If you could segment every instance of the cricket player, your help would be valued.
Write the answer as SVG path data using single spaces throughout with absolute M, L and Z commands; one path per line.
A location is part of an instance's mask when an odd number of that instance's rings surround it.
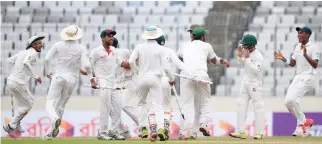
M 184 91 L 181 91 L 180 101 L 181 103 L 183 112 L 186 117 L 186 121 L 179 137 L 180 140 L 188 140 L 189 125 L 193 124 L 194 117 L 190 114 L 193 110 L 192 104 L 194 106 L 195 116 L 200 120 L 200 124 L 199 131 L 203 133 L 204 136 L 211 136 L 208 128 L 208 124 L 210 121 L 209 113 L 210 115 L 212 108 L 210 104 L 211 99 L 210 86 L 209 84 L 197 82 L 192 80 L 188 80 L 181 82 L 182 86 L 186 88 Z M 211 45 L 205 42 L 205 36 L 209 31 L 201 27 L 195 27 L 192 32 L 193 36 L 193 40 L 191 43 L 187 43 L 182 51 L 182 57 L 185 65 L 190 66 L 190 74 L 183 72 L 182 74 L 189 77 L 193 77 L 200 80 L 209 81 L 210 79 L 207 73 L 207 60 L 213 64 L 223 64 L 229 67 L 228 61 L 219 57 L 215 54 Z
M 299 42 L 296 46 L 292 55 L 290 58 L 286 58 L 279 50 L 274 52 L 275 59 L 281 60 L 291 67 L 296 67 L 296 74 L 291 84 L 288 89 L 285 99 L 285 104 L 287 108 L 297 120 L 297 126 L 292 136 L 308 136 L 310 132 L 310 128 L 314 122 L 313 119 L 306 119 L 306 118 L 299 104 L 300 100 L 308 91 L 312 89 L 314 84 L 316 73 L 316 69 L 318 65 L 320 52 L 319 47 L 315 44 L 309 41 L 309 39 L 312 33 L 311 29 L 307 27 L 302 27 L 304 28 L 297 27 L 296 30 L 298 33 L 298 38 Z
M 131 67 L 136 67 L 136 60 L 138 59 L 139 66 L 138 81 L 139 105 L 140 106 L 146 105 L 146 100 L 149 92 L 149 98 L 152 104 L 152 108 L 145 108 L 149 110 L 149 114 L 148 118 L 150 127 L 150 139 L 152 142 L 157 140 L 158 135 L 160 139 L 160 141 L 165 141 L 166 138 L 163 127 L 164 127 L 163 122 L 164 118 L 163 115 L 164 113 L 162 105 L 162 91 L 161 78 L 164 71 L 168 77 L 170 82 L 169 83 L 172 87 L 174 84 L 174 79 L 173 75 L 170 70 L 170 68 L 163 50 L 162 46 L 158 45 L 156 41 L 157 38 L 163 35 L 163 33 L 161 29 L 154 26 L 149 26 L 145 31 L 142 38 L 148 41 L 138 45 L 134 50 L 130 57 L 128 62 Z
M 115 52 L 117 59 L 116 63 L 117 61 L 116 74 L 115 72 L 116 78 L 116 97 L 111 99 L 115 99 L 115 103 L 112 109 L 113 110 L 121 116 L 121 110 L 123 109 L 124 112 L 129 115 L 131 119 L 135 122 L 137 126 L 139 125 L 138 118 L 138 112 L 136 106 L 138 100 L 136 95 L 135 86 L 135 81 L 132 80 L 134 75 L 135 71 L 133 71 L 129 68 L 125 67 L 122 65 L 122 61 L 126 60 L 129 58 L 130 54 L 128 49 L 118 48 L 118 41 L 115 37 L 113 40 L 113 47 L 116 47 Z M 129 131 L 124 125 L 122 121 L 121 117 L 114 117 L 113 115 L 112 120 L 112 125 L 117 124 L 119 124 L 118 131 L 122 136 L 126 138 L 130 138 L 131 136 Z
M 238 48 L 237 58 L 238 58 L 240 62 L 244 65 L 245 69 L 245 74 L 243 80 L 241 84 L 240 92 L 239 96 L 237 100 L 237 113 L 238 127 L 238 131 L 228 134 L 232 137 L 246 139 L 247 135 L 245 131 L 245 123 L 249 101 L 253 101 L 255 116 L 256 133 L 253 139 L 262 139 L 264 131 L 265 121 L 265 115 L 263 103 L 262 98 L 263 74 L 263 55 L 256 48 L 257 40 L 255 36 L 249 34 L 244 36 L 240 42 L 242 46 Z
M 192 32 L 194 28 L 199 27 L 201 26 L 197 24 L 193 24 L 189 27 L 191 28 L 186 32 L 189 32 L 190 36 L 190 41 L 184 42 L 180 47 L 177 53 L 178 56 L 180 60 L 184 62 L 182 56 L 182 52 L 185 47 L 185 45 L 191 43 L 193 40 L 193 36 Z M 199 117 L 195 117 L 192 131 L 190 132 L 189 130 L 188 134 L 188 138 L 191 139 L 197 139 L 199 129 L 198 131 L 198 129 L 200 121 L 199 123 Z M 185 83 L 186 79 L 182 78 L 180 78 L 180 91 L 185 91 L 186 87 L 183 87 L 185 86 L 181 84 L 184 83 Z M 180 128 L 183 128 L 184 126 L 184 121 L 182 117 L 180 117 Z M 185 73 L 182 70 L 181 74 Z
M 14 101 L 17 105 L 15 110 L 14 115 L 8 124 L 3 126 L 4 131 L 8 133 L 10 137 L 15 138 L 20 135 L 23 131 L 20 125 L 21 120 L 25 117 L 32 107 L 34 100 L 34 98 L 28 88 L 28 83 L 31 77 L 32 78 L 36 79 L 38 83 L 42 83 L 41 77 L 36 74 L 33 69 L 33 66 L 35 66 L 37 60 L 37 56 L 40 51 L 41 53 L 42 44 L 42 40 L 46 37 L 40 36 L 32 36 L 28 41 L 28 45 L 26 49 L 11 57 L 6 60 L 10 66 L 11 72 L 8 78 L 8 87 L 12 96 L 13 94 Z
M 118 129 L 120 125 L 121 121 L 121 100 L 122 100 L 120 96 L 116 96 L 117 90 L 121 90 L 121 88 L 115 86 L 116 84 L 116 79 L 117 57 L 115 47 L 113 47 L 113 43 L 114 35 L 116 35 L 115 31 L 110 29 L 106 29 L 101 32 L 100 36 L 102 40 L 102 45 L 94 49 L 93 50 L 90 55 L 90 62 L 91 64 L 100 88 L 101 88 L 99 93 L 100 97 L 100 128 L 97 137 L 100 140 L 113 140 L 111 139 L 120 140 L 125 140 L 125 137 L 124 137 L 118 133 Z M 109 123 L 109 116 L 111 116 L 112 122 L 110 130 L 108 129 Z
M 169 82 L 169 80 L 165 73 L 161 79 L 162 85 L 163 99 L 164 117 L 164 129 L 167 141 L 169 139 L 169 135 L 171 121 L 172 117 L 171 100 L 171 88 L 168 82 Z M 181 70 L 184 71 L 188 72 L 189 71 L 188 69 L 180 60 L 176 55 L 174 51 L 169 48 L 165 47 L 164 46 L 165 42 L 165 38 L 162 34 L 162 36 L 156 39 L 157 43 L 162 46 L 164 47 L 164 53 L 166 54 L 169 65 L 173 64 Z
M 53 76 L 51 71 L 47 72 L 47 76 L 51 81 L 51 82 L 46 100 L 46 108 L 52 123 L 51 127 L 47 130 L 47 134 L 44 136 L 44 140 L 49 140 L 57 136 L 59 132 L 59 128 L 64 111 L 65 106 L 69 99 L 77 83 L 79 76 L 80 67 L 82 66 L 85 70 L 88 75 L 91 82 L 91 86 L 94 87 L 97 85 L 92 76 L 92 69 L 88 60 L 87 55 L 86 48 L 82 45 L 77 42 L 83 35 L 83 31 L 78 26 L 74 25 L 70 25 L 62 30 L 60 34 L 62 40 L 54 44 L 48 52 L 45 58 L 45 62 L 47 67 L 49 61 L 54 58 L 56 59 L 55 69 L 55 73 Z M 45 69 L 48 70 L 48 68 Z

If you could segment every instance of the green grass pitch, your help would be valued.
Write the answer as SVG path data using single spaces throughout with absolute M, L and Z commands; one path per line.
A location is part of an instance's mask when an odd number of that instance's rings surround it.
M 158 141 L 155 143 L 178 144 L 186 143 L 191 144 L 201 144 L 205 143 L 214 144 L 322 144 L 322 137 L 279 137 L 275 136 L 277 137 L 264 137 L 264 139 L 260 140 L 255 140 L 251 137 L 247 137 L 249 138 L 242 140 L 229 137 L 201 137 L 196 140 L 180 141 L 175 137 L 171 137 L 169 141 L 163 142 Z M 8 138 L 1 138 L 1 143 L 4 144 L 127 144 L 132 143 L 139 144 L 143 144 L 152 143 L 147 139 L 143 140 L 139 138 L 131 138 L 127 140 L 123 141 L 104 141 L 98 140 L 94 137 L 75 137 L 71 138 L 57 138 L 50 141 L 46 141 L 42 140 L 39 138 L 20 138 L 15 140 Z

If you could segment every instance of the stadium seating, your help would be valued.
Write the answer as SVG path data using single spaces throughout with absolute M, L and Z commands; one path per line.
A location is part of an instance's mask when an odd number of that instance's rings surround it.
M 322 10 L 320 2 L 306 1 L 308 2 L 294 1 L 262 1 L 256 10 L 253 18 L 248 27 L 248 31 L 245 31 L 244 34 L 254 34 L 258 39 L 258 43 L 257 48 L 261 51 L 264 56 L 264 70 L 268 75 L 264 76 L 264 84 L 271 84 L 263 88 L 264 96 L 274 95 L 285 96 L 288 88 L 295 73 L 295 69 L 287 66 L 280 62 L 276 62 L 273 56 L 273 52 L 275 49 L 279 49 L 288 56 L 293 52 L 294 46 L 298 43 L 297 34 L 294 27 L 301 26 L 310 26 L 313 32 L 310 38 L 310 41 L 315 42 L 321 47 L 322 39 L 321 32 L 322 24 Z M 230 94 L 235 95 L 238 88 L 238 85 L 241 81 L 242 75 L 237 75 L 235 73 L 243 69 L 240 66 L 227 69 L 225 75 L 230 79 L 236 82 L 231 86 L 226 86 L 230 88 Z M 322 88 L 322 69 L 320 64 L 318 69 L 317 82 L 314 89 L 306 95 L 311 95 L 322 96 L 321 90 Z M 217 87 L 216 95 L 221 95 L 223 92 L 223 88 L 226 82 L 221 82 Z M 230 61 L 236 61 L 236 52 L 235 50 L 233 59 Z M 274 79 L 274 68 L 276 68 L 276 79 Z M 277 81 L 276 89 L 274 89 L 275 80 Z M 272 66 L 276 65 L 276 67 Z
M 2 49 L 1 60 L 5 60 L 10 55 L 15 54 L 21 50 L 25 49 L 28 38 L 32 35 L 36 34 L 46 36 L 43 49 L 40 55 L 40 61 L 36 67 L 37 73 L 42 74 L 44 81 L 46 81 L 44 85 L 37 85 L 37 88 L 33 88 L 32 92 L 37 95 L 46 95 L 46 90 L 49 82 L 45 78 L 43 62 L 45 56 L 49 48 L 56 42 L 60 40 L 59 34 L 62 29 L 70 24 L 77 24 L 85 31 L 84 36 L 79 42 L 86 46 L 89 52 L 101 43 L 99 35 L 100 31 L 107 28 L 112 28 L 116 30 L 118 35 L 114 36 L 119 39 L 120 44 L 123 48 L 134 49 L 135 45 L 142 41 L 141 38 L 144 28 L 151 24 L 159 26 L 163 28 L 167 36 L 167 40 L 166 45 L 176 51 L 178 46 L 184 41 L 188 40 L 189 36 L 186 31 L 191 23 L 195 23 L 204 24 L 204 18 L 208 15 L 208 11 L 212 6 L 212 2 L 196 1 L 181 1 L 177 2 L 173 1 L 162 1 L 158 2 L 150 1 L 134 2 L 118 1 L 35 1 L 1 1 L 1 12 L 2 16 L 1 25 L 1 45 Z M 92 90 L 86 88 L 82 88 L 80 83 L 74 92 L 80 95 L 91 95 Z M 5 81 L 6 76 L 10 73 L 6 70 L 7 65 L 3 64 L 1 68 L 2 74 L 1 81 Z M 86 83 L 86 77 L 81 81 Z M 7 94 L 9 91 L 3 91 L 3 94 Z M 180 34 L 176 34 L 178 28 Z M 7 86 L 4 83 L 3 87 Z

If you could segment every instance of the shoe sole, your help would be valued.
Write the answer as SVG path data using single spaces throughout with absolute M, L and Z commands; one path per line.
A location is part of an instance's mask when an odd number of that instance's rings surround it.
M 230 137 L 242 139 L 246 139 L 246 138 L 235 136 L 231 134 L 229 134 Z
M 199 131 L 203 133 L 204 136 L 210 136 L 210 134 L 206 131 L 207 130 L 203 128 L 199 128 Z
M 155 142 L 157 140 L 158 134 L 152 134 L 150 140 L 151 142 Z
M 55 128 L 53 130 L 52 137 L 57 137 L 57 136 L 59 133 L 59 127 L 61 123 L 61 120 L 59 119 L 57 119 L 55 123 Z

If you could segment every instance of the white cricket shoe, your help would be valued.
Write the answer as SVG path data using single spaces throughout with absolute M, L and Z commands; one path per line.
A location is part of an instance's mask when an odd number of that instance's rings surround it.
M 303 136 L 304 134 L 304 126 L 302 125 L 298 125 L 293 133 L 293 136 Z
M 126 139 L 131 138 L 131 135 L 129 131 L 126 131 L 126 132 L 119 134 L 122 136 L 126 138 Z
M 125 140 L 126 138 L 118 133 L 119 132 L 112 132 L 111 129 L 108 133 L 108 136 L 111 137 L 116 140 Z
M 109 135 L 105 132 L 101 132 L 103 133 L 98 132 L 97 137 L 98 140 L 113 140 L 113 138 L 108 136 Z
M 10 137 L 15 139 L 16 137 L 15 133 L 15 129 L 13 128 L 8 124 L 3 126 L 4 131 L 8 133 Z
M 204 136 L 210 136 L 210 132 L 208 126 L 205 124 L 201 124 L 199 130 L 199 131 L 203 133 Z
M 52 140 L 53 138 L 51 133 L 44 135 L 42 139 L 43 140 Z

